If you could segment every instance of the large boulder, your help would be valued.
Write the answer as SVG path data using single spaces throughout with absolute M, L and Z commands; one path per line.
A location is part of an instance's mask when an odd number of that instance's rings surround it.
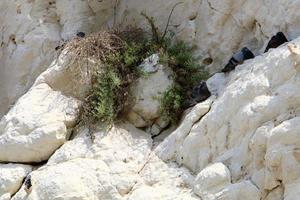
M 172 74 L 172 70 L 167 66 L 159 63 L 159 54 L 154 54 L 146 59 L 139 67 L 140 69 L 145 75 L 139 78 L 135 84 L 131 87 L 132 95 L 134 98 L 134 102 L 128 114 L 128 120 L 132 123 L 137 127 L 141 128 L 150 126 L 154 124 L 153 129 L 149 131 L 153 133 L 158 132 L 169 124 L 160 118 L 160 101 L 164 93 L 173 83 Z M 156 125 L 158 130 L 159 131 L 154 131 Z
M 216 163 L 209 166 L 202 170 L 197 176 L 195 180 L 194 187 L 194 192 L 198 195 L 204 200 L 213 200 L 217 199 L 224 200 L 238 200 L 242 199 L 249 200 L 260 200 L 261 196 L 260 192 L 256 186 L 249 181 L 243 181 L 235 184 L 231 184 L 231 175 L 229 170 L 224 164 L 220 163 Z
M 74 66 L 69 66 L 69 62 L 67 54 L 63 53 L 43 74 L 41 74 L 30 90 L 18 100 L 11 110 L 0 120 L 0 161 L 11 162 L 40 162 L 48 159 L 54 152 L 58 148 L 68 139 L 70 130 L 76 123 L 81 103 L 80 99 L 84 96 L 85 92 L 88 87 L 88 80 L 81 82 L 76 77 L 76 73 L 72 72 Z
M 157 147 L 156 151 L 163 160 L 175 160 L 197 174 L 212 163 L 219 162 L 225 163 L 231 173 L 233 183 L 240 183 L 247 179 L 251 179 L 251 185 L 255 184 L 261 193 L 261 197 L 284 196 L 288 199 L 292 199 L 298 195 L 299 181 L 300 180 L 298 154 L 299 138 L 297 133 L 300 113 L 298 108 L 300 104 L 299 58 L 300 40 L 299 38 L 286 45 L 282 46 L 237 67 L 235 72 L 226 76 L 226 87 L 219 92 L 219 96 L 214 101 L 208 113 L 190 127 L 187 132 L 174 132 Z M 188 123 L 184 120 L 180 127 Z M 236 186 L 244 188 L 244 184 Z M 231 190 L 237 187 L 230 186 Z M 282 190 L 276 188 L 285 188 Z
M 230 172 L 226 166 L 224 164 L 220 163 L 216 163 L 212 165 L 207 167 L 200 172 L 197 176 L 195 180 L 194 188 L 194 192 L 198 195 L 203 199 L 214 199 L 216 198 L 215 193 L 217 193 L 223 189 L 227 186 L 231 184 L 231 176 Z

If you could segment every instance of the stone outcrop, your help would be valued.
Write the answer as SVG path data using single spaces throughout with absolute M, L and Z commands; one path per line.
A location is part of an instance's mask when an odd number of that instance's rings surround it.
M 238 183 L 248 179 L 260 190 L 262 199 L 267 197 L 274 190 L 284 192 L 285 199 L 293 199 L 298 196 L 299 164 L 297 157 L 299 143 L 298 139 L 299 107 L 300 98 L 299 93 L 299 62 L 297 57 L 288 46 L 283 46 L 238 67 L 235 73 L 228 75 L 226 87 L 220 92 L 218 97 L 213 103 L 209 111 L 201 120 L 194 124 L 188 133 L 182 134 L 176 131 L 163 141 L 156 150 L 163 160 L 175 160 L 179 163 L 184 165 L 194 172 L 200 172 L 200 176 L 206 166 L 211 163 L 220 162 L 224 163 L 230 171 L 233 183 Z M 295 48 L 299 48 L 300 44 L 299 38 L 291 42 Z M 284 191 L 277 189 L 284 187 Z M 216 191 L 213 195 L 220 194 Z
M 109 130 L 103 130 L 100 123 L 96 130 L 83 126 L 76 126 L 81 103 L 88 86 L 88 79 L 82 83 L 67 66 L 68 59 L 64 53 L 56 60 L 55 55 L 55 47 L 76 35 L 78 31 L 89 33 L 105 27 L 133 24 L 147 28 L 144 18 L 139 15 L 142 10 L 154 17 L 160 30 L 164 30 L 170 10 L 177 1 L 173 0 L 138 1 L 134 0 L 121 1 L 75 0 L 17 1 L 3 0 L 0 4 L 0 25 L 1 31 L 0 66 L 0 161 L 4 163 L 13 162 L 27 163 L 47 161 L 47 163 L 34 169 L 30 165 L 12 164 L 0 164 L 0 200 L 77 199 L 129 199 L 133 200 L 146 199 L 196 199 L 211 200 L 215 199 L 230 200 L 248 199 L 275 200 L 296 200 L 300 194 L 300 156 L 299 152 L 300 100 L 300 64 L 299 13 L 299 0 L 292 0 L 267 2 L 262 0 L 255 1 L 245 0 L 229 1 L 205 0 L 199 1 L 187 0 L 177 6 L 174 11 L 169 28 L 175 32 L 176 36 L 197 46 L 198 54 L 202 56 L 203 62 L 211 71 L 219 71 L 233 54 L 245 45 L 258 56 L 244 63 L 228 74 L 217 73 L 207 81 L 207 85 L 213 96 L 185 112 L 179 126 L 158 145 L 152 141 L 151 135 L 137 128 L 152 125 L 149 132 L 157 133 L 159 129 L 166 126 L 157 113 L 158 103 L 148 107 L 144 103 L 153 97 L 152 85 L 158 80 L 162 81 L 163 87 L 157 84 L 155 94 L 163 92 L 171 82 L 158 64 L 142 65 L 154 76 L 139 80 L 142 87 L 134 91 L 144 100 L 134 106 L 133 125 L 126 121 L 115 125 Z M 268 53 L 262 54 L 270 37 L 282 30 L 293 41 L 276 49 L 270 49 Z M 22 180 L 30 173 L 32 187 L 26 191 Z M 45 71 L 52 60 L 56 61 Z
M 48 70 L 41 74 L 29 91 L 18 100 L 14 106 L 0 121 L 0 161 L 5 162 L 39 162 L 47 160 L 53 152 L 63 144 L 68 138 L 70 134 L 70 130 L 76 123 L 81 102 L 78 98 L 84 93 L 84 83 L 79 82 L 68 65 L 68 57 L 63 53 L 58 60 L 53 63 Z
M 123 1 L 99 0 L 72 0 L 19 1 L 13 2 L 9 0 L 3 0 L 0 4 L 0 21 L 1 37 L 0 62 L 2 67 L 0 72 L 0 116 L 4 115 L 20 96 L 31 86 L 38 75 L 45 70 L 53 60 L 56 54 L 55 49 L 59 44 L 75 36 L 78 31 L 82 31 L 87 34 L 108 27 L 125 27 L 129 25 L 136 25 L 148 29 L 150 29 L 144 18 L 139 14 L 144 11 L 155 18 L 155 22 L 161 31 L 165 28 L 167 20 L 172 8 L 179 1 L 175 0 L 165 0 L 143 1 L 129 0 Z M 284 32 L 290 39 L 295 39 L 300 32 L 300 27 L 298 13 L 299 0 L 274 1 L 270 3 L 263 0 L 254 1 L 248 0 L 230 0 L 226 1 L 210 0 L 185 0 L 174 9 L 169 29 L 176 33 L 177 37 L 197 46 L 198 54 L 202 56 L 203 62 L 211 72 L 221 70 L 231 57 L 233 53 L 246 46 L 256 54 L 262 53 L 270 37 L 280 31 Z
M 128 120 L 137 127 L 142 128 L 149 127 L 149 132 L 154 135 L 159 134 L 161 130 L 169 124 L 160 118 L 160 101 L 164 93 L 173 83 L 172 77 L 173 71 L 167 66 L 163 65 L 159 63 L 159 54 L 154 54 L 148 58 L 139 66 L 145 75 L 142 75 L 132 87 L 131 92 L 134 98 L 133 100 L 134 102 L 128 114 Z
M 145 197 L 145 191 L 155 191 L 156 194 L 152 194 L 153 198 L 148 199 L 156 199 L 156 197 L 167 197 L 171 195 L 175 196 L 180 194 L 183 190 L 176 189 L 175 185 L 184 184 L 183 179 L 188 177 L 180 177 L 180 175 L 187 175 L 188 171 L 183 169 L 179 170 L 169 168 L 163 161 L 154 156 L 150 156 L 151 152 L 152 142 L 150 135 L 137 129 L 131 125 L 126 123 L 117 125 L 107 132 L 99 130 L 90 132 L 88 129 L 81 127 L 76 132 L 77 136 L 73 140 L 68 142 L 64 145 L 54 154 L 46 165 L 31 173 L 32 191 L 28 196 L 23 188 L 12 198 L 16 200 L 23 199 L 53 199 L 57 198 L 72 199 L 76 198 L 79 199 L 91 198 L 98 199 L 141 199 Z M 162 179 L 169 182 L 169 185 L 173 186 L 175 190 L 168 189 L 167 183 L 162 184 Z M 190 190 L 186 189 L 186 195 L 191 194 Z M 164 194 L 156 191 L 159 188 Z M 155 169 L 155 175 L 151 172 Z M 174 162 L 173 167 L 177 166 Z
M 260 192 L 256 186 L 249 181 L 243 181 L 235 184 L 231 184 L 231 175 L 229 170 L 226 166 L 221 163 L 216 163 L 207 167 L 200 172 L 197 176 L 195 180 L 194 188 L 194 192 L 198 195 L 204 200 L 213 200 L 218 199 L 229 200 L 237 200 L 241 199 L 252 200 L 260 200 L 261 196 Z
M 207 81 L 209 88 L 214 95 L 207 100 L 186 111 L 179 127 L 159 145 L 155 147 L 150 135 L 126 122 L 113 126 L 111 130 L 102 130 L 99 123 L 99 129 L 95 130 L 84 126 L 78 127 L 73 131 L 72 139 L 60 147 L 52 147 L 56 151 L 50 158 L 46 164 L 31 173 L 32 189 L 28 195 L 24 189 L 24 185 L 13 198 L 17 200 L 34 199 L 76 198 L 115 199 L 143 199 L 145 194 L 151 199 L 225 199 L 270 199 L 274 200 L 282 198 L 293 199 L 298 195 L 299 180 L 298 143 L 299 110 L 298 105 L 300 101 L 299 90 L 299 62 L 297 50 L 300 45 L 300 39 L 296 39 L 289 44 L 273 50 L 237 67 L 235 71 L 227 75 L 217 74 Z M 57 62 L 39 77 L 28 94 L 41 85 L 50 85 L 65 98 L 75 97 L 79 99 L 84 92 L 85 84 L 74 87 L 81 90 L 77 91 L 72 87 L 65 84 L 60 84 L 61 77 L 68 77 Z M 23 96 L 13 109 L 2 120 L 9 119 L 10 114 L 22 103 Z M 5 154 L 9 157 L 14 155 L 10 149 L 15 145 L 9 145 Z M 25 106 L 23 105 L 20 113 L 17 117 L 22 115 Z M 65 118 L 56 117 L 64 122 Z M 23 124 L 31 124 L 24 120 Z M 65 110 L 57 113 L 63 114 Z
M 93 0 L 86 1 L 78 0 L 68 1 L 70 0 L 51 0 L 39 1 L 32 0 L 16 1 L 4 0 L 0 2 L 0 46 L 0 63 L 1 67 L 0 72 L 0 118 L 4 115 L 20 96 L 24 94 L 31 86 L 40 73 L 47 69 L 57 54 L 55 48 L 67 40 L 74 37 L 79 30 L 88 33 L 94 32 L 104 26 L 113 14 L 113 4 L 107 0 L 103 1 Z

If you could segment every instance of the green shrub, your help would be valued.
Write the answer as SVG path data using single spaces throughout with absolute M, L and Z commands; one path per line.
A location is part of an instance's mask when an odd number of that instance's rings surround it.
M 181 115 L 182 111 L 183 110 L 182 105 L 184 101 L 184 96 L 183 91 L 181 87 L 177 85 L 173 85 L 166 90 L 168 91 L 165 91 L 161 100 L 161 113 L 164 120 L 169 121 L 173 124 L 176 124 L 178 121 Z
M 92 64 L 88 65 L 88 70 L 91 75 L 91 89 L 83 106 L 82 119 L 85 123 L 91 123 L 97 121 L 101 121 L 106 123 L 109 125 L 118 119 L 124 112 L 126 107 L 129 103 L 129 92 L 131 84 L 140 76 L 145 75 L 137 68 L 145 58 L 155 52 L 156 46 L 147 39 L 145 33 L 140 29 L 131 28 L 126 30 L 126 32 L 101 32 L 90 35 L 84 38 L 76 38 L 68 43 L 65 48 L 66 48 L 73 54 L 71 66 L 79 66 L 77 70 L 79 74 L 83 71 L 82 67 L 88 63 L 88 59 L 92 59 L 96 64 Z
M 84 122 L 88 123 L 96 121 L 101 121 L 110 124 L 120 118 L 129 104 L 130 97 L 129 92 L 131 84 L 140 76 L 148 76 L 145 73 L 140 71 L 137 67 L 148 57 L 154 53 L 160 53 L 160 62 L 167 64 L 174 72 L 174 84 L 162 95 L 160 111 L 162 116 L 173 123 L 176 123 L 180 117 L 183 110 L 183 103 L 187 100 L 192 89 L 198 81 L 206 78 L 207 74 L 199 64 L 198 60 L 193 54 L 193 48 L 181 41 L 174 40 L 172 33 L 167 29 L 171 15 L 169 17 L 167 26 L 164 32 L 160 33 L 158 28 L 155 26 L 154 19 L 143 14 L 151 26 L 152 32 L 152 37 L 148 37 L 147 33 L 140 29 L 132 27 L 128 27 L 125 31 L 108 32 L 104 31 L 89 35 L 84 38 L 76 38 L 68 43 L 65 47 L 72 53 L 73 57 L 72 62 L 79 66 L 78 70 L 79 74 L 83 71 L 81 67 L 86 66 L 87 60 L 91 59 L 97 64 L 88 66 L 88 70 L 91 75 L 91 89 L 85 102 L 83 108 L 82 118 Z
M 168 89 L 161 97 L 161 105 L 160 110 L 161 114 L 165 120 L 169 120 L 174 124 L 176 124 L 180 118 L 183 110 L 184 110 L 183 106 L 185 102 L 188 102 L 191 92 L 194 86 L 199 83 L 200 80 L 206 80 L 208 77 L 208 73 L 199 63 L 199 58 L 195 57 L 193 47 L 182 41 L 178 41 L 174 39 L 172 32 L 168 31 L 168 28 L 171 16 L 174 9 L 179 4 L 175 4 L 169 16 L 168 22 L 165 29 L 164 33 L 160 33 L 155 25 L 154 19 L 147 16 L 144 12 L 142 14 L 148 22 L 152 30 L 152 40 L 158 48 L 160 55 L 160 62 L 163 64 L 167 64 L 174 72 L 174 82 L 173 86 Z

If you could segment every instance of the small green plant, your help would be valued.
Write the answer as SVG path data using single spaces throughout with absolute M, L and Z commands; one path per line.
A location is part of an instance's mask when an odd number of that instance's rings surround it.
M 200 80 L 206 78 L 206 73 L 198 63 L 198 59 L 193 54 L 193 48 L 183 42 L 174 40 L 172 33 L 168 29 L 172 14 L 175 8 L 179 3 L 174 6 L 169 16 L 165 30 L 161 33 L 155 25 L 154 19 L 143 13 L 142 14 L 150 24 L 152 31 L 152 37 L 150 37 L 141 29 L 129 27 L 124 31 L 120 31 L 108 32 L 104 31 L 89 35 L 83 38 L 76 38 L 65 45 L 65 48 L 72 52 L 74 65 L 69 66 L 78 66 L 77 70 L 79 74 L 83 71 L 82 67 L 88 64 L 91 59 L 94 65 L 88 65 L 88 71 L 91 76 L 91 89 L 83 107 L 82 118 L 85 123 L 89 123 L 97 121 L 105 122 L 109 125 L 121 117 L 130 101 L 130 96 L 129 92 L 131 84 L 139 77 L 148 75 L 138 69 L 138 67 L 146 58 L 155 53 L 160 53 L 160 61 L 168 65 L 174 72 L 174 84 L 162 95 L 161 102 L 161 114 L 165 119 L 170 120 L 173 124 L 177 122 L 183 110 L 183 105 L 194 85 Z
M 147 16 L 144 12 L 142 14 L 148 22 L 152 30 L 152 40 L 156 45 L 160 55 L 160 62 L 169 66 L 174 72 L 174 84 L 162 95 L 161 102 L 160 112 L 164 119 L 170 121 L 174 124 L 176 124 L 182 113 L 185 101 L 188 101 L 190 94 L 194 86 L 201 80 L 205 80 L 208 78 L 208 74 L 206 70 L 199 64 L 199 59 L 194 56 L 193 47 L 182 41 L 178 41 L 174 39 L 172 32 L 168 30 L 168 28 L 172 14 L 176 6 L 180 4 L 180 3 L 174 5 L 168 19 L 168 21 L 164 32 L 160 33 L 158 28 L 155 25 L 154 18 Z
M 161 100 L 161 112 L 163 119 L 169 121 L 173 124 L 176 124 L 178 121 L 181 115 L 182 111 L 183 110 L 182 105 L 184 101 L 184 96 L 183 91 L 181 87 L 177 85 L 173 85 L 167 89 L 168 90 L 164 92 L 163 97 Z
M 121 98 L 125 95 L 123 94 L 118 94 L 119 90 L 122 90 L 122 85 L 124 81 L 120 75 L 120 70 L 113 65 L 114 62 L 109 61 L 105 65 L 101 70 L 96 71 L 94 75 L 93 74 L 94 83 L 91 90 L 88 100 L 86 103 L 86 110 L 85 114 L 88 117 L 98 121 L 103 121 L 108 123 L 112 123 L 117 117 L 122 108 Z M 117 64 L 119 61 L 116 61 Z M 118 57 L 117 55 L 114 56 Z
M 80 68 L 87 66 L 89 74 L 91 74 L 91 88 L 83 106 L 82 121 L 89 124 L 96 121 L 101 121 L 109 125 L 118 119 L 125 112 L 125 108 L 129 105 L 129 92 L 131 84 L 140 76 L 146 76 L 146 74 L 142 73 L 137 66 L 141 64 L 145 58 L 154 53 L 156 46 L 147 39 L 145 32 L 140 29 L 130 27 L 125 31 L 106 32 L 104 31 L 98 33 L 92 34 L 84 38 L 76 38 L 68 43 L 65 48 L 72 53 L 73 57 L 72 62 L 69 66 L 78 66 L 75 71 L 79 74 L 85 70 Z M 94 64 L 86 65 L 92 60 Z

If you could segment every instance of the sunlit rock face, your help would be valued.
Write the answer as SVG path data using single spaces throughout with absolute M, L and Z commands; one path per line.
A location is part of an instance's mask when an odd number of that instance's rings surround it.
M 33 83 L 39 74 L 44 71 L 57 56 L 56 47 L 65 41 L 74 37 L 78 31 L 89 33 L 100 29 L 111 16 L 111 9 L 112 3 L 109 1 L 88 1 L 76 0 L 72 1 L 66 0 L 18 0 L 16 1 L 4 0 L 0 2 L 0 45 L 1 43 L 0 54 L 0 117 L 2 117 L 22 94 L 24 94 Z
M 299 57 L 300 47 L 299 1 L 228 0 L 224 1 L 212 0 L 193 1 L 188 0 L 177 5 L 170 20 L 169 28 L 180 38 L 196 46 L 197 54 L 201 55 L 203 63 L 212 72 L 220 70 L 235 52 L 246 46 L 258 56 L 238 66 L 235 71 L 225 74 L 219 72 L 207 81 L 207 85 L 213 96 L 185 112 L 177 129 L 156 146 L 148 133 L 137 128 L 149 126 L 148 122 L 134 118 L 133 122 L 122 122 L 113 126 L 108 130 L 91 130 L 83 125 L 75 128 L 83 98 L 88 87 L 86 83 L 79 82 L 66 68 L 66 57 L 57 57 L 56 46 L 76 36 L 78 30 L 88 34 L 103 28 L 123 27 L 134 25 L 149 29 L 147 22 L 139 13 L 143 11 L 154 18 L 160 30 L 164 31 L 171 11 L 177 1 L 165 0 L 144 1 L 52 0 L 1 0 L 0 5 L 0 118 L 0 162 L 5 164 L 0 165 L 0 200 L 77 199 L 146 199 L 198 199 L 211 200 L 215 199 L 230 200 L 248 199 L 277 200 L 282 199 L 293 200 L 299 197 L 300 179 L 299 129 L 300 125 L 300 61 Z M 291 40 L 290 44 L 263 53 L 269 38 L 280 30 Z M 146 88 L 134 91 L 147 97 L 151 92 L 150 80 Z M 155 109 L 139 103 L 137 111 L 147 110 L 146 116 Z M 29 173 L 31 174 L 31 189 L 21 182 Z M 172 84 L 165 74 L 158 78 L 165 86 Z M 29 163 L 37 167 L 9 163 L 9 162 Z M 151 119 L 159 119 L 156 111 Z M 158 105 L 154 104 L 157 112 Z
M 298 0 L 288 0 L 283 2 L 279 0 L 271 1 L 266 1 L 260 0 L 256 1 L 246 0 L 228 0 L 224 1 L 214 0 L 185 0 L 175 8 L 171 18 L 170 29 L 174 31 L 180 39 L 188 41 L 197 46 L 199 53 L 203 59 L 208 58 L 212 58 L 212 63 L 207 66 L 212 71 L 219 71 L 231 57 L 233 53 L 246 46 L 257 55 L 264 51 L 264 49 L 270 37 L 280 31 L 284 32 L 290 39 L 295 39 L 300 33 L 299 15 L 297 11 L 300 3 Z M 122 2 L 117 13 L 119 24 L 129 24 L 135 22 L 140 26 L 149 27 L 143 17 L 141 17 L 140 12 L 144 12 L 150 16 L 153 16 L 161 30 L 164 30 L 168 20 L 168 18 L 173 6 L 179 1 L 173 0 L 160 1 L 162 0 L 144 1 L 127 0 Z
M 55 47 L 64 41 L 74 37 L 78 31 L 89 33 L 96 31 L 102 28 L 117 28 L 135 25 L 149 30 L 149 25 L 141 15 L 141 11 L 154 18 L 156 24 L 162 33 L 165 29 L 171 10 L 179 1 L 173 0 L 138 1 L 134 0 L 119 1 L 77 0 L 72 1 L 66 0 L 20 0 L 16 1 L 4 0 L 0 2 L 0 38 L 1 42 L 0 57 L 1 68 L 0 72 L 0 116 L 4 115 L 17 99 L 21 95 L 31 86 L 35 79 L 51 62 L 56 55 Z M 280 31 L 284 32 L 289 39 L 295 39 L 300 32 L 298 9 L 300 1 L 290 0 L 283 2 L 279 0 L 273 1 L 228 0 L 224 1 L 212 0 L 187 0 L 177 5 L 174 9 L 168 28 L 176 34 L 177 38 L 185 40 L 197 47 L 197 52 L 202 58 L 203 63 L 212 72 L 219 71 L 231 57 L 233 53 L 246 46 L 257 55 L 263 51 L 270 37 Z
M 272 196 L 283 196 L 287 199 L 292 199 L 298 195 L 299 179 L 299 169 L 298 148 L 300 144 L 298 135 L 300 98 L 299 93 L 299 55 L 300 39 L 298 38 L 290 43 L 245 63 L 239 66 L 234 72 L 227 75 L 226 87 L 219 92 L 218 97 L 212 104 L 209 112 L 198 122 L 193 124 L 188 133 L 184 133 L 176 131 L 163 141 L 156 150 L 163 160 L 176 160 L 196 173 L 204 174 L 203 170 L 210 164 L 218 162 L 224 163 L 229 169 L 233 183 L 238 183 L 248 179 L 261 191 L 261 197 L 273 199 Z M 221 190 L 214 191 L 212 195 L 210 189 L 204 190 L 200 187 L 195 191 L 206 200 L 222 194 Z M 200 184 L 206 184 L 200 180 Z M 284 191 L 277 188 L 285 188 Z
M 0 199 L 2 200 L 9 199 L 18 191 L 22 184 L 24 178 L 32 171 L 32 167 L 28 165 L 16 164 L 0 164 L 0 180 L 1 184 L 0 189 Z

